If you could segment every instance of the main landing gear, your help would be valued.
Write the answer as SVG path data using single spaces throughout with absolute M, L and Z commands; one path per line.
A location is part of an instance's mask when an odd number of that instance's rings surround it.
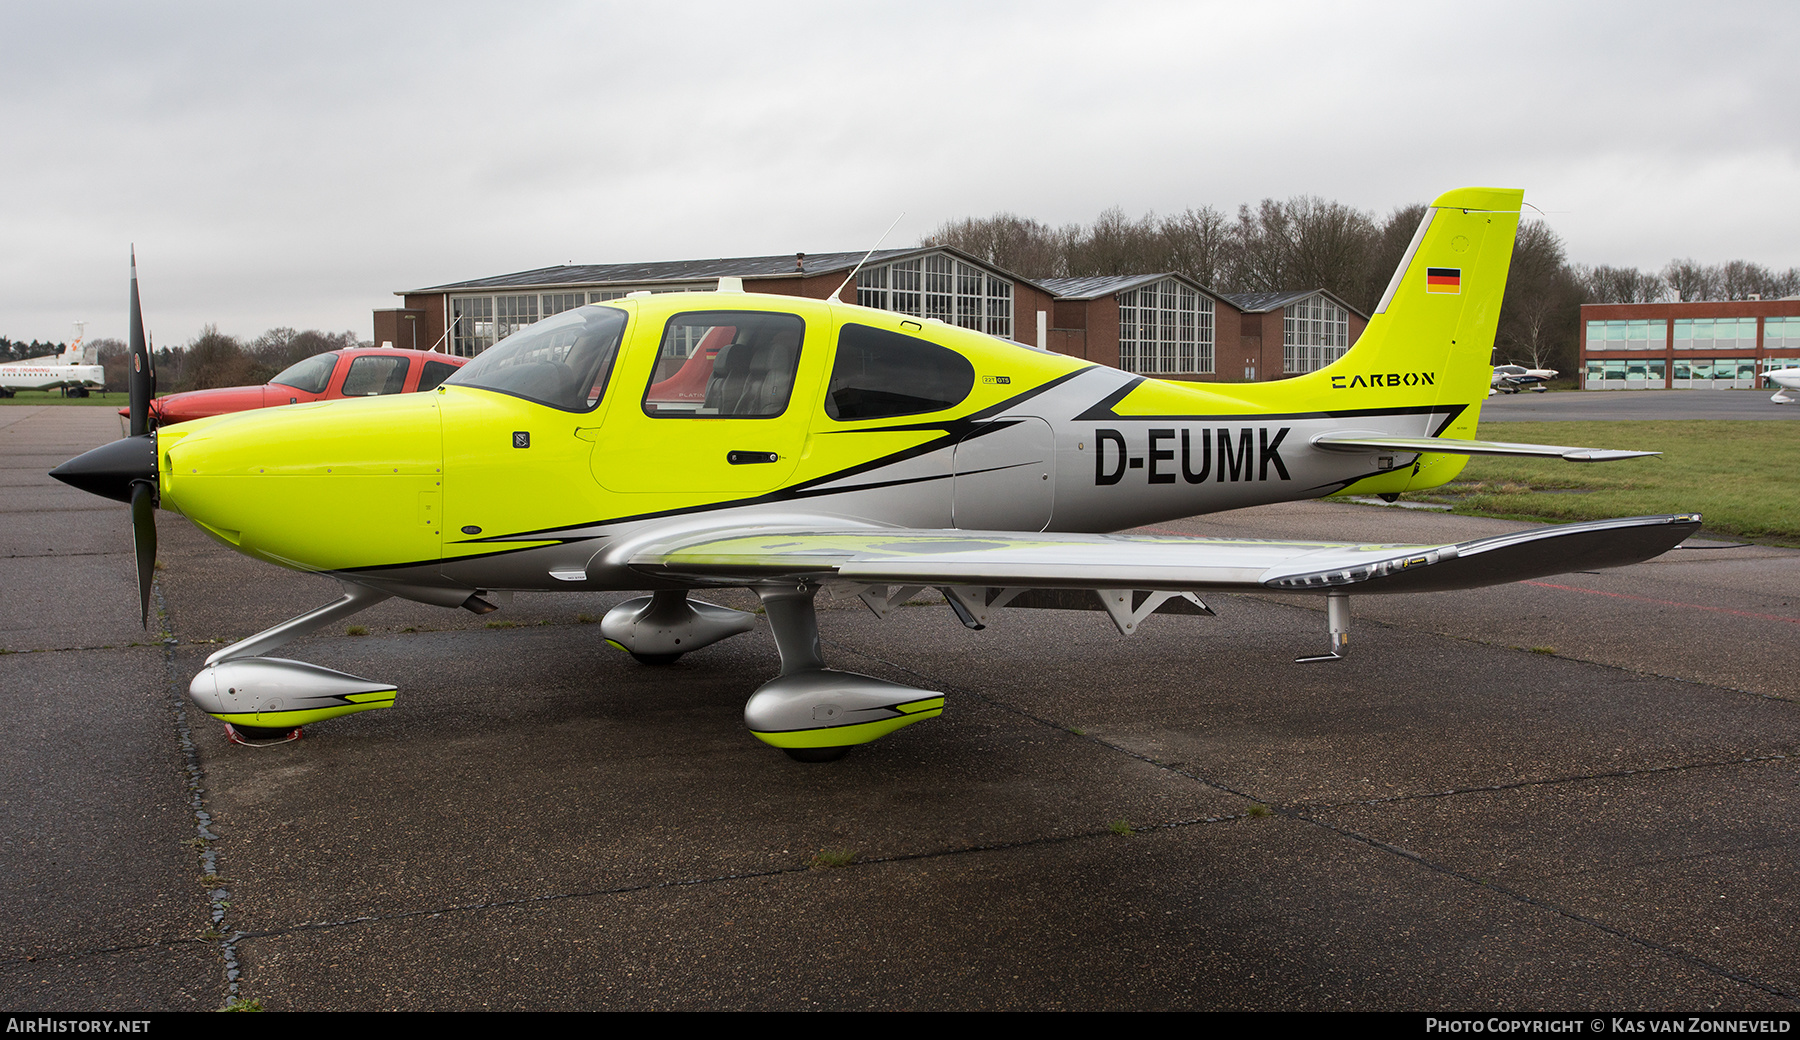
M 745 705 L 745 722 L 756 737 L 802 762 L 827 762 L 898 729 L 942 714 L 944 694 L 824 667 L 814 602 L 817 585 L 791 584 L 757 589 L 781 656 L 781 674 L 760 687 Z M 211 655 L 190 684 L 189 695 L 201 709 L 224 722 L 232 742 L 260 746 L 299 738 L 304 724 L 393 705 L 396 687 L 310 663 L 258 656 L 391 597 L 388 592 L 348 583 L 339 599 L 233 644 Z M 754 614 L 689 599 L 684 591 L 674 589 L 632 599 L 610 610 L 601 623 L 605 640 L 647 664 L 669 664 L 685 653 L 755 628 Z M 477 611 L 493 608 L 476 594 L 464 605 Z
M 781 675 L 760 687 L 745 706 L 745 721 L 753 735 L 802 762 L 825 762 L 843 757 L 853 746 L 871 741 L 909 724 L 942 714 L 943 695 L 866 676 L 826 668 L 822 659 L 814 601 L 818 586 L 799 584 L 757 588 L 782 661 Z M 687 598 L 683 590 L 667 590 L 625 601 L 608 612 L 601 624 L 605 640 L 646 665 L 667 665 L 683 654 L 756 627 L 753 614 Z
M 684 590 L 666 590 L 628 600 L 609 610 L 600 623 L 602 636 L 610 645 L 630 653 L 638 662 L 653 666 L 671 665 L 683 654 L 753 629 L 756 622 L 752 614 L 705 602 L 688 600 Z
M 855 673 L 824 668 L 814 603 L 817 585 L 799 584 L 756 589 L 775 637 L 781 660 L 781 675 L 760 687 L 745 706 L 745 721 L 754 736 L 805 763 L 839 759 L 854 746 L 872 741 L 905 726 L 942 714 L 944 694 L 922 690 Z

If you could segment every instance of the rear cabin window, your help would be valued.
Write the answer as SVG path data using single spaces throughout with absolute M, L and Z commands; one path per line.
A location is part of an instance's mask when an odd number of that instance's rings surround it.
M 432 390 L 445 381 L 449 376 L 457 371 L 458 366 L 444 362 L 426 360 L 417 390 L 421 392 Z
M 710 311 L 678 314 L 668 321 L 643 404 L 645 414 L 655 417 L 725 418 L 774 418 L 784 413 L 791 397 L 804 333 L 804 321 L 796 315 L 759 312 Z
M 895 417 L 941 410 L 955 406 L 966 398 L 974 386 L 974 367 L 965 357 L 947 348 L 906 335 L 857 324 L 842 326 L 824 410 L 834 420 L 847 421 Z
M 345 397 L 373 396 L 402 393 L 409 365 L 405 358 L 379 355 L 365 355 L 353 359 L 343 384 L 342 392 Z

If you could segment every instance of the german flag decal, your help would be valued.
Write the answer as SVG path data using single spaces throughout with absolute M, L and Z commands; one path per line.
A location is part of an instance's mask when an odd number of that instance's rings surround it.
M 1427 269 L 1426 292 L 1434 293 L 1460 294 L 1461 270 L 1454 268 L 1441 268 L 1433 267 Z

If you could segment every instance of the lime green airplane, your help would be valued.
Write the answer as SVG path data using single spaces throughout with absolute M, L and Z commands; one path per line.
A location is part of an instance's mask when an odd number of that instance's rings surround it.
M 1127 635 L 1152 612 L 1211 613 L 1200 595 L 1231 590 L 1288 591 L 1326 598 L 1329 651 L 1307 661 L 1336 659 L 1347 646 L 1348 594 L 1449 590 L 1642 561 L 1670 549 L 1698 528 L 1698 515 L 1660 516 L 1550 527 L 1452 545 L 1379 545 L 1115 535 L 1107 533 L 1216 510 L 1344 493 L 1392 496 L 1446 483 L 1474 455 L 1548 456 L 1587 462 L 1652 454 L 1474 441 L 1522 197 L 1519 191 L 1468 187 L 1434 201 L 1361 338 L 1338 362 L 1316 372 L 1267 384 L 1193 384 L 1152 379 L 903 314 L 820 300 L 729 291 L 631 296 L 558 314 L 497 343 L 431 393 L 311 403 L 232 414 L 148 430 L 145 411 L 154 390 L 132 262 L 132 435 L 67 462 L 52 473 L 74 486 L 131 503 L 145 616 L 155 553 L 154 508 L 178 511 L 219 542 L 255 558 L 340 580 L 340 599 L 215 652 L 189 687 L 193 700 L 244 739 L 286 739 L 304 724 L 393 704 L 395 686 L 265 653 L 390 597 L 487 613 L 517 590 L 640 591 L 603 618 L 605 640 L 654 666 L 756 627 L 753 615 L 689 597 L 708 588 L 750 587 L 762 600 L 782 669 L 750 698 L 744 716 L 753 735 L 801 760 L 822 761 L 943 711 L 944 695 L 825 667 L 813 605 L 825 585 L 857 593 L 879 617 L 924 587 L 938 588 L 964 625 L 980 629 L 1002 608 L 1099 608 Z

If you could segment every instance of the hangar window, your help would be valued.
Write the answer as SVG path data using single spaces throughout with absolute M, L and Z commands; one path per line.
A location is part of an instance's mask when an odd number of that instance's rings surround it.
M 1118 294 L 1120 369 L 1143 374 L 1196 374 L 1214 372 L 1214 316 L 1213 301 L 1177 279 L 1170 278 Z
M 857 274 L 858 301 L 859 305 L 935 319 L 1003 338 L 1011 338 L 1013 325 L 1013 283 L 945 253 L 935 253 L 868 268 Z
M 965 400 L 974 385 L 974 367 L 961 354 L 925 340 L 859 324 L 847 324 L 840 330 L 836 355 L 824 407 L 829 417 L 841 421 L 894 417 L 947 409 Z
M 446 385 L 472 386 L 513 395 L 568 411 L 589 412 L 600 402 L 628 319 L 624 311 L 594 307 L 564 312 L 506 340 L 467 364 L 445 381 Z
M 1326 367 L 1343 356 L 1349 345 L 1349 318 L 1347 310 L 1321 294 L 1315 294 L 1284 309 L 1283 328 L 1283 368 L 1286 373 L 1311 372 Z
M 450 300 L 451 317 L 450 348 L 452 353 L 465 357 L 476 356 L 506 337 L 542 318 L 546 318 L 586 305 L 625 297 L 629 291 L 709 291 L 717 283 L 709 282 L 703 285 L 659 286 L 652 285 L 602 290 L 561 291 L 525 294 L 452 296 Z
M 645 414 L 655 417 L 730 418 L 773 418 L 785 412 L 793 389 L 804 332 L 804 323 L 797 315 L 760 312 L 710 311 L 678 314 L 668 321 L 643 404 Z
M 542 315 L 547 318 L 561 312 L 585 305 L 587 301 L 585 292 L 566 292 L 564 293 L 547 293 L 542 295 Z
M 453 353 L 465 357 L 476 356 L 492 346 L 496 340 L 494 320 L 494 299 L 490 296 L 476 297 L 453 297 L 451 301 L 452 320 L 451 345 Z

